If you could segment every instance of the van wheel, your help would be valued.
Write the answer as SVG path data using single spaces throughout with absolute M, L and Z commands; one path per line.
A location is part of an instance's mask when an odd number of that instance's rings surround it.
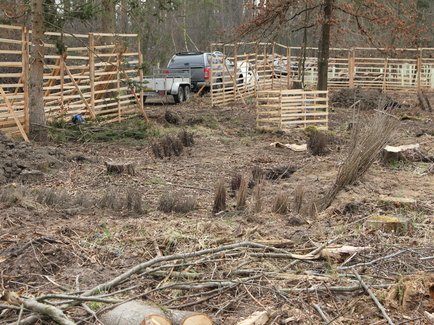
M 184 100 L 187 101 L 191 98 L 191 91 L 189 86 L 187 85 L 188 86 L 184 86 Z
M 184 94 L 184 90 L 182 86 L 179 86 L 178 90 L 178 94 L 173 96 L 174 98 L 175 103 L 178 103 L 176 104 L 183 102 L 185 99 Z

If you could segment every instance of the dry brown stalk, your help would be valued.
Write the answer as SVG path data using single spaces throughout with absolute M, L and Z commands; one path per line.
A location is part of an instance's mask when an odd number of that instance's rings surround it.
M 264 176 L 264 172 L 260 167 L 256 166 L 254 166 L 252 170 L 252 174 L 253 180 L 254 181 L 255 185 L 260 184 L 263 180 Z
M 158 209 L 163 212 L 168 213 L 172 212 L 181 213 L 187 213 L 196 209 L 197 205 L 197 201 L 195 197 L 189 196 L 184 196 L 178 193 L 167 192 L 162 194 L 159 201 L 159 205 Z
M 300 213 L 302 207 L 304 194 L 304 188 L 302 185 L 298 185 L 295 189 L 294 194 L 294 212 L 298 214 Z
M 226 209 L 226 190 L 224 182 L 224 180 L 220 180 L 216 188 L 215 197 L 214 199 L 213 212 L 216 213 L 227 210 Z
M 262 211 L 262 186 L 260 183 L 259 185 L 255 187 L 253 195 L 254 197 L 254 212 L 257 213 L 261 211 Z
M 329 189 L 322 199 L 320 205 L 320 211 L 329 207 L 339 192 L 345 187 L 354 183 L 364 175 L 383 149 L 393 136 L 399 122 L 392 116 L 383 112 L 377 112 L 366 124 L 364 128 L 356 127 L 352 137 L 347 156 L 339 169 L 334 185 Z
M 325 133 L 321 131 L 315 130 L 309 134 L 309 137 L 307 145 L 309 152 L 313 155 L 324 155 L 328 153 L 328 148 L 327 148 L 329 141 L 329 136 Z
M 288 195 L 284 192 L 280 192 L 276 197 L 273 205 L 272 210 L 275 213 L 284 214 L 288 213 L 290 205 Z
M 241 178 L 239 190 L 237 196 L 237 204 L 236 206 L 237 210 L 243 210 L 247 207 L 246 206 L 248 186 L 248 181 L 244 174 Z
M 233 175 L 231 179 L 231 189 L 233 192 L 237 191 L 240 187 L 241 183 L 242 175 L 238 173 L 237 173 Z

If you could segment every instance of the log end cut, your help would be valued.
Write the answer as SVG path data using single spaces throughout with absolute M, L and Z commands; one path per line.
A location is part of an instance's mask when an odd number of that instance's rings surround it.
M 213 324 L 212 321 L 207 315 L 203 314 L 195 314 L 197 315 L 192 315 L 185 318 L 181 324 L 184 325 L 211 325 Z
M 149 315 L 139 324 L 142 325 L 172 325 L 172 322 L 168 320 L 164 317 L 157 315 Z

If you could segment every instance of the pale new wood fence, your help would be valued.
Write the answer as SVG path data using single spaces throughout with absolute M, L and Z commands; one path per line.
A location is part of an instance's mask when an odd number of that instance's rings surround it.
M 255 97 L 257 92 L 266 89 L 290 89 L 303 83 L 305 89 L 315 89 L 317 78 L 317 48 L 290 47 L 276 43 L 268 43 L 252 42 L 250 43 L 235 43 L 231 44 L 215 43 L 211 44 L 211 52 L 214 52 L 212 64 L 211 83 L 211 93 L 213 105 L 221 105 L 239 101 L 245 101 L 250 97 Z M 434 48 L 413 48 L 393 49 L 355 48 L 331 48 L 330 53 L 328 79 L 329 89 L 352 88 L 357 87 L 401 92 L 434 91 Z M 249 70 L 253 77 L 246 78 Z
M 139 113 L 145 115 L 143 104 L 143 92 L 141 87 L 130 87 L 135 84 L 143 84 L 142 59 L 139 40 L 136 34 L 109 34 L 103 33 L 75 34 L 46 32 L 44 71 L 44 107 L 49 120 L 60 118 L 68 120 L 73 114 L 84 114 L 88 120 L 102 120 L 106 123 L 117 122 L 133 114 Z M 12 134 L 20 133 L 25 139 L 29 129 L 29 72 L 31 68 L 30 41 L 31 31 L 23 27 L 4 25 L 0 25 L 0 131 Z
M 257 118 L 256 120 L 258 129 L 273 130 L 279 129 L 282 130 L 288 130 L 295 127 L 302 127 L 313 126 L 326 129 L 328 128 L 328 91 L 282 90 L 262 90 L 257 92 Z

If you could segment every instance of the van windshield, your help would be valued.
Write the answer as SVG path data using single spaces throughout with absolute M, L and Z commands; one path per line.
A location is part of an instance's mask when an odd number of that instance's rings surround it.
M 183 55 L 181 56 L 176 56 L 172 57 L 172 58 L 168 64 L 168 68 L 178 68 L 199 67 L 204 67 L 204 64 L 203 55 Z

